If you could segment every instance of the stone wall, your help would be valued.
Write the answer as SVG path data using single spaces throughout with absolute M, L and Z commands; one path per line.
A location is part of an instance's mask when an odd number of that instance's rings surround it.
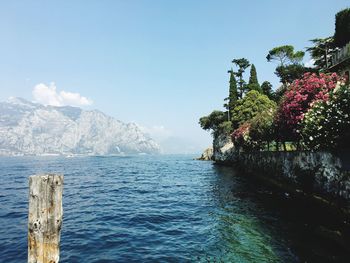
M 350 173 L 347 168 L 347 160 L 327 152 L 268 152 L 238 153 L 231 149 L 231 153 L 226 155 L 226 159 L 221 157 L 214 160 L 218 163 L 230 164 L 239 168 L 243 171 L 252 174 L 256 174 L 263 177 L 285 183 L 306 193 L 318 194 L 323 197 L 338 198 L 345 200 L 348 204 L 350 201 Z

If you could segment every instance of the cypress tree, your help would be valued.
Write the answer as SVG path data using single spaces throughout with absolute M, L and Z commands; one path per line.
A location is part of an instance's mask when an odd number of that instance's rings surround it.
M 226 99 L 225 97 L 225 101 L 227 101 L 224 105 L 224 106 L 227 110 L 228 118 L 229 122 L 231 120 L 231 116 L 230 115 L 234 108 L 238 99 L 237 80 L 236 82 L 235 73 L 232 69 L 227 72 L 230 73 L 229 88 L 229 95 Z
M 247 91 L 255 90 L 261 92 L 261 90 L 260 86 L 258 82 L 256 69 L 254 64 L 252 64 L 251 67 L 250 72 L 250 76 L 249 81 L 247 87 Z
M 274 100 L 275 98 L 274 93 L 272 89 L 272 84 L 268 81 L 264 81 L 261 86 L 262 93 L 267 96 L 268 96 L 269 99 Z
M 244 58 L 239 58 L 241 59 L 235 59 L 231 62 L 238 66 L 238 71 L 234 73 L 237 76 L 238 80 L 238 89 L 239 87 L 238 98 L 240 99 L 242 98 L 245 91 L 246 85 L 246 83 L 243 78 L 243 73 L 246 71 L 244 70 L 250 66 L 250 64 L 248 60 Z
M 236 104 L 236 102 L 238 99 L 238 95 L 237 84 L 235 76 L 233 71 L 232 69 L 228 72 L 230 73 L 229 88 L 229 97 L 228 108 L 231 113 Z

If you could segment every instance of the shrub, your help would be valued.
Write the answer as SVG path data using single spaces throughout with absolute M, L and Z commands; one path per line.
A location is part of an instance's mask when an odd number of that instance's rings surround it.
M 249 151 L 253 149 L 254 148 L 253 143 L 250 136 L 249 131 L 250 133 L 250 123 L 248 122 L 241 124 L 236 130 L 235 129 L 231 135 L 234 145 L 237 150 L 242 149 L 245 151 Z
M 256 115 L 250 122 L 250 133 L 249 133 L 252 140 L 253 141 L 254 141 L 258 144 L 260 149 L 262 149 L 265 143 L 268 143 L 274 139 L 274 122 L 275 110 L 277 109 L 273 108 L 275 109 L 270 109 L 262 112 Z
M 300 140 L 300 124 L 309 108 L 312 103 L 317 100 L 327 101 L 329 96 L 329 92 L 333 90 L 340 79 L 336 73 L 330 75 L 322 74 L 316 75 L 318 74 L 305 73 L 302 79 L 293 82 L 285 93 L 283 97 L 276 115 L 276 124 L 278 128 L 279 137 L 283 140 L 297 141 Z
M 320 149 L 325 150 L 329 150 L 349 147 L 350 135 L 350 90 L 348 85 L 340 84 L 334 91 L 330 93 L 330 97 L 328 101 L 320 100 L 316 101 L 305 115 L 302 124 L 302 131 L 303 141 L 308 148 L 316 150 Z

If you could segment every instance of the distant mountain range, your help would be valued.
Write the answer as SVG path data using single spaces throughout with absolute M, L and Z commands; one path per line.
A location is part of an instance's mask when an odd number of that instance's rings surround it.
M 160 152 L 160 148 L 158 144 L 138 127 L 135 123 L 124 123 L 96 110 L 84 110 L 80 108 L 67 106 L 62 107 L 48 106 L 30 102 L 21 98 L 11 98 L 5 102 L 0 102 L 0 155 L 79 155 L 102 155 L 125 154 L 155 154 Z

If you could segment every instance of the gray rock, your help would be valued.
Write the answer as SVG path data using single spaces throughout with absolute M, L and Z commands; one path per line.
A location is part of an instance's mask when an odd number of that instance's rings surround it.
M 80 154 L 85 155 L 136 154 L 141 153 L 154 154 L 160 151 L 159 145 L 148 136 L 134 123 L 124 123 L 96 110 L 85 110 L 75 107 L 66 106 L 62 107 L 46 106 L 30 102 L 20 98 L 12 98 L 7 101 L 0 103 L 0 155 L 45 155 L 49 154 L 68 155 Z
M 196 159 L 198 160 L 208 161 L 212 160 L 213 156 L 213 149 L 214 148 L 210 147 L 206 149 L 199 158 Z
M 224 162 L 226 160 L 231 158 L 234 152 L 234 146 L 230 135 L 225 134 L 221 134 L 218 136 L 214 136 L 213 145 L 213 159 L 216 161 L 220 161 Z

